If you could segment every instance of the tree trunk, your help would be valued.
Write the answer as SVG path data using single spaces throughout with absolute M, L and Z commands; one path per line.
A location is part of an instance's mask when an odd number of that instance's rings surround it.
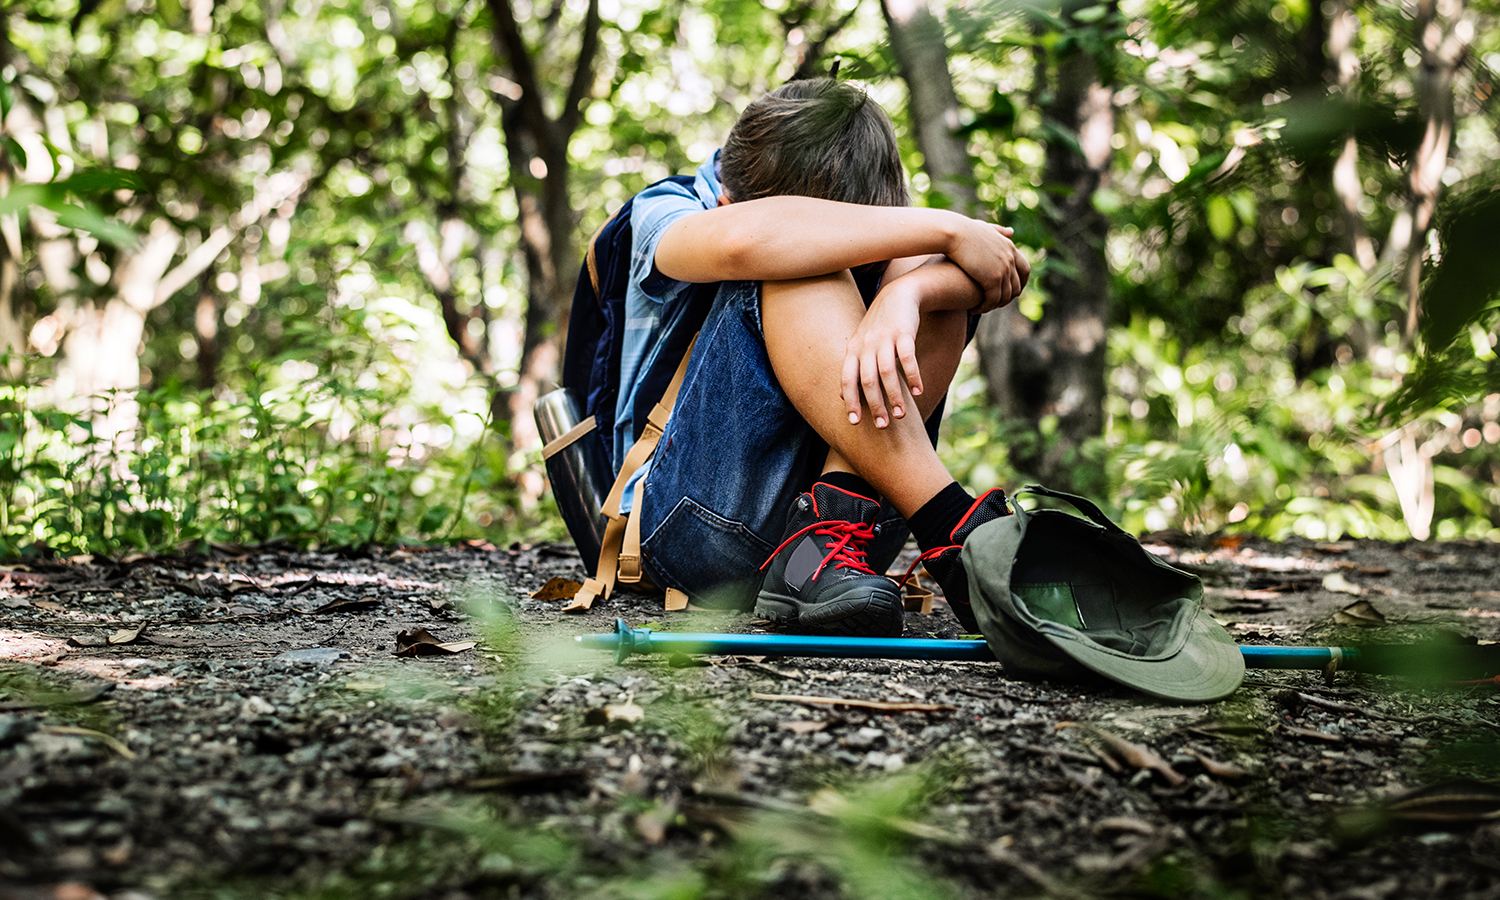
M 511 398 L 512 443 L 526 447 L 537 439 L 531 408 L 542 387 L 557 382 L 568 313 L 580 263 L 573 241 L 578 218 L 572 207 L 568 145 L 582 117 L 582 103 L 592 92 L 600 20 L 598 0 L 589 1 L 578 58 L 573 61 L 572 79 L 555 119 L 546 113 L 535 55 L 523 38 L 510 0 L 488 0 L 497 54 L 507 64 L 510 92 L 497 94 L 507 152 L 510 181 L 520 213 L 520 239 L 528 276 L 527 299 L 521 368 L 517 387 Z
M 1344 144 L 1334 166 L 1332 184 L 1340 209 L 1348 250 L 1365 272 L 1372 271 L 1378 263 L 1373 242 L 1368 233 L 1360 207 L 1364 199 L 1364 192 L 1358 166 L 1358 144 L 1354 133 L 1345 136 Z M 1357 104 L 1360 98 L 1358 82 L 1360 62 L 1353 45 L 1358 26 L 1358 16 L 1349 8 L 1347 0 L 1333 0 L 1328 25 L 1328 56 L 1333 66 L 1333 79 L 1344 101 L 1352 105 Z
M 1038 79 L 1050 76 L 1052 89 L 1041 111 L 1053 130 L 1077 140 L 1052 139 L 1047 144 L 1044 179 L 1055 200 L 1049 215 L 1054 244 L 1048 253 L 1056 259 L 1044 269 L 1040 284 L 1046 299 L 1040 320 L 1033 324 L 1012 307 L 986 320 L 979 333 L 982 365 L 991 398 L 1012 417 L 1030 426 L 1033 440 L 1019 442 L 1012 450 L 1012 462 L 1020 470 L 1052 484 L 1081 491 L 1095 489 L 1089 467 L 1081 465 L 1078 453 L 1083 443 L 1104 433 L 1106 331 L 1109 315 L 1109 273 L 1104 252 L 1108 221 L 1093 205 L 1093 197 L 1107 176 L 1114 125 L 1112 88 L 1101 83 L 1098 60 L 1075 45 L 1054 61 L 1039 57 Z
M 1468 37 L 1474 30 L 1461 21 L 1464 16 L 1463 0 L 1444 0 L 1444 10 L 1439 10 L 1439 0 L 1417 0 L 1414 24 L 1415 39 L 1421 58 L 1414 80 L 1419 109 L 1425 122 L 1423 137 L 1410 163 L 1410 237 L 1406 249 L 1405 283 L 1408 303 L 1404 334 L 1409 341 L 1415 334 L 1421 317 L 1420 290 L 1423 260 L 1428 236 L 1442 186 L 1442 175 L 1447 166 L 1453 131 L 1453 82 L 1455 74 L 1468 49 Z
M 971 216 L 978 215 L 979 207 L 972 164 L 966 141 L 957 134 L 959 106 L 948 68 L 946 43 L 942 23 L 934 16 L 925 0 L 884 0 L 882 8 L 888 28 L 892 49 L 909 93 L 909 113 L 918 148 L 923 154 L 924 168 L 931 182 L 928 201 L 933 205 L 953 209 Z

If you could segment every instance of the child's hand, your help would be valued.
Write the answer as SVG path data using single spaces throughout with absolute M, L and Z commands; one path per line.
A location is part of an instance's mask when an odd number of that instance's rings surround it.
M 867 404 L 876 428 L 886 428 L 892 418 L 903 418 L 911 404 L 910 398 L 922 394 L 922 382 L 917 360 L 915 339 L 921 322 L 919 296 L 898 278 L 891 282 L 876 296 L 847 345 L 842 375 L 842 395 L 848 409 L 850 424 L 858 424 L 861 418 L 861 400 Z
M 1029 280 L 1030 265 L 1011 240 L 1013 229 L 967 218 L 966 224 L 958 233 L 947 256 L 976 282 L 983 293 L 983 301 L 972 312 L 982 314 L 1003 307 L 1018 298 Z

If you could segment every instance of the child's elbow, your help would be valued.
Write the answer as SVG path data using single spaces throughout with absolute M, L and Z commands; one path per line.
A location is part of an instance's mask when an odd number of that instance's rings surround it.
M 703 258 L 716 272 L 714 280 L 751 280 L 761 276 L 757 262 L 762 256 L 762 243 L 751 234 L 738 232 L 723 234 L 704 249 Z

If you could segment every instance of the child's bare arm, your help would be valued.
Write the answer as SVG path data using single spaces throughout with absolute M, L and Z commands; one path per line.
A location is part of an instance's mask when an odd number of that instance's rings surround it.
M 982 290 L 979 313 L 1015 300 L 1029 278 L 1029 266 L 1009 238 L 1011 230 L 945 210 L 905 207 L 874 207 L 792 196 L 782 196 L 729 204 L 683 217 L 666 230 L 656 248 L 655 267 L 669 278 L 690 283 L 735 280 L 780 281 L 822 275 L 857 266 L 897 258 L 944 254 L 976 281 Z
M 902 388 L 903 382 L 914 398 L 924 392 L 915 345 L 922 314 L 943 310 L 970 310 L 980 302 L 980 288 L 961 268 L 936 256 L 887 281 L 873 301 L 847 347 L 843 371 L 842 392 L 852 425 L 860 422 L 862 401 L 867 404 L 877 427 L 887 427 L 890 415 L 899 418 L 906 414 Z

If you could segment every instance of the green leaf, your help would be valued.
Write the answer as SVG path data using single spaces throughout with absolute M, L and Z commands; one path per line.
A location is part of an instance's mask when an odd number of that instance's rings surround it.
M 1092 24 L 1100 21 L 1108 15 L 1109 11 L 1108 6 L 1101 4 L 1083 8 L 1073 12 L 1071 17 L 1074 21 L 1084 23 Z
M 1230 201 L 1222 195 L 1216 195 L 1209 198 L 1206 207 L 1206 216 L 1209 229 L 1217 240 L 1226 241 L 1235 234 L 1237 224 L 1235 211 Z
M 91 197 L 118 189 L 141 190 L 145 187 L 143 180 L 135 173 L 127 170 L 109 169 L 80 171 L 66 179 L 55 183 L 57 187 L 74 193 L 81 197 Z
M 49 198 L 47 187 L 43 185 L 24 184 L 14 186 L 7 194 L 0 198 L 0 215 L 15 214 L 33 204 L 46 206 Z
M 58 225 L 84 231 L 103 241 L 113 244 L 123 249 L 133 249 L 139 242 L 136 233 L 127 226 L 115 219 L 106 216 L 91 207 L 65 204 L 56 209 Z

